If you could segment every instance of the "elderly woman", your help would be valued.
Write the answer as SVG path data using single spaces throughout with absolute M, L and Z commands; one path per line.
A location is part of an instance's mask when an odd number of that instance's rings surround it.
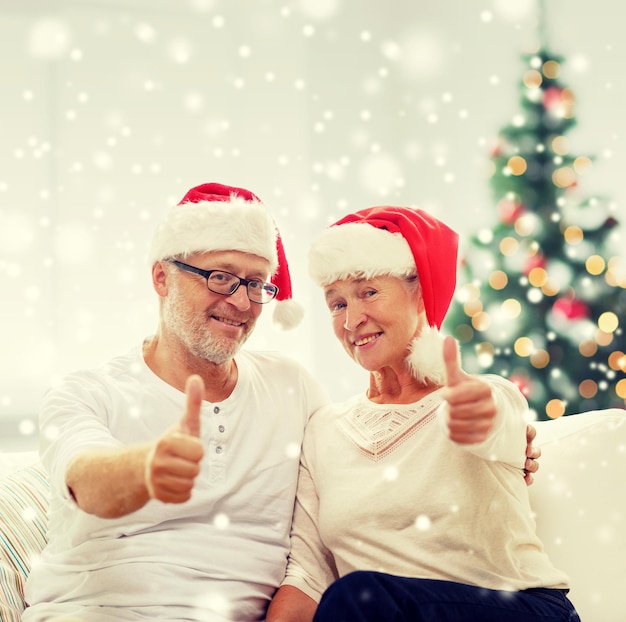
M 568 577 L 552 565 L 538 539 L 523 474 L 527 403 L 515 385 L 495 375 L 471 376 L 461 370 L 456 342 L 439 331 L 454 292 L 458 237 L 451 229 L 423 211 L 397 207 L 376 207 L 348 215 L 329 228 L 313 245 L 309 257 L 310 274 L 322 287 L 335 334 L 350 357 L 371 374 L 368 389 L 345 402 L 324 407 L 311 418 L 304 439 L 288 573 L 268 612 L 267 622 L 397 622 L 560 622 L 580 621 L 568 597 Z

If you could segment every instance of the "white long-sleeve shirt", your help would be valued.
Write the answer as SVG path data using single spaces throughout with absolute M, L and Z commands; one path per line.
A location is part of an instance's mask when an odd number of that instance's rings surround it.
M 102 519 L 81 511 L 69 496 L 65 482 L 66 469 L 74 457 L 90 449 L 121 446 L 154 440 L 179 420 L 185 408 L 186 395 L 161 380 L 146 365 L 139 347 L 127 355 L 112 360 L 105 368 L 72 374 L 45 396 L 41 412 L 42 457 L 50 475 L 51 494 L 49 542 L 40 559 L 34 561 L 26 589 L 26 599 L 30 606 L 23 615 L 24 622 L 41 622 L 57 616 L 76 616 L 87 622 L 158 620 L 209 622 L 263 620 L 269 600 L 284 576 L 303 431 L 311 413 L 328 401 L 322 389 L 302 367 L 279 354 L 242 352 L 236 358 L 240 378 L 232 394 L 222 402 L 201 404 L 201 437 L 206 450 L 190 501 L 183 504 L 165 504 L 154 500 L 133 514 L 117 519 Z
M 414 404 L 379 405 L 362 396 L 324 407 L 311 418 L 305 434 L 292 535 L 292 546 L 285 584 L 296 586 L 317 601 L 333 579 L 356 570 L 380 571 L 397 575 L 454 581 L 496 589 L 515 590 L 536 587 L 567 588 L 568 577 L 552 565 L 538 540 L 523 473 L 525 457 L 526 403 L 516 387 L 508 381 L 491 375 L 483 377 L 490 382 L 499 412 L 488 439 L 477 445 L 458 445 L 447 437 L 440 389 Z

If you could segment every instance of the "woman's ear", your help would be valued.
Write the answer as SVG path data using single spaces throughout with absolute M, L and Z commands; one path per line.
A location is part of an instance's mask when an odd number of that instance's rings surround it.
M 417 310 L 420 315 L 425 313 L 425 306 L 424 299 L 422 293 L 421 284 L 420 286 L 419 282 L 415 290 L 415 296 L 417 299 Z

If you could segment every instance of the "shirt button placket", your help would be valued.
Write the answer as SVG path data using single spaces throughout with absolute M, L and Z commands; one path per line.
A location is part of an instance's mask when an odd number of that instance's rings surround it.
M 226 431 L 226 426 L 223 420 L 223 416 L 222 409 L 218 406 L 214 406 L 213 409 L 214 420 L 217 425 L 212 428 L 216 431 L 209 442 L 210 479 L 213 482 L 223 481 L 225 474 L 225 460 L 226 438 L 224 435 Z

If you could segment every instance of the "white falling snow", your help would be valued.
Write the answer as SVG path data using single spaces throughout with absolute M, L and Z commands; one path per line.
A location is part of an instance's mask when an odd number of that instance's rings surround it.
M 267 312 L 249 345 L 282 349 L 305 363 L 338 399 L 364 386 L 364 376 L 335 342 L 320 293 L 308 280 L 305 247 L 318 230 L 348 212 L 382 203 L 414 205 L 430 210 L 462 234 L 491 229 L 495 214 L 488 186 L 488 146 L 499 128 L 520 114 L 516 99 L 522 68 L 520 56 L 534 40 L 534 2 L 460 2 L 452 15 L 444 3 L 351 3 L 339 0 L 297 0 L 293 3 L 249 2 L 243 11 L 222 0 L 86 3 L 62 1 L 53 4 L 14 2 L 0 10 L 0 35 L 10 54 L 1 58 L 3 117 L 0 145 L 0 284 L 3 355 L 0 391 L 0 420 L 33 421 L 42 392 L 63 373 L 102 362 L 133 345 L 155 329 L 157 307 L 146 258 L 155 220 L 193 185 L 212 180 L 251 188 L 272 208 L 286 245 L 296 297 L 307 308 L 305 323 L 292 334 L 275 331 Z M 572 216 L 593 229 L 606 211 L 624 219 L 621 146 L 624 134 L 622 59 L 626 53 L 618 20 L 602 20 L 612 7 L 604 0 L 591 6 L 581 0 L 548 2 L 553 48 L 565 55 L 563 74 L 577 95 L 577 126 L 570 137 L 573 152 L 597 158 L 582 179 L 581 195 L 599 197 L 597 206 L 585 212 L 571 205 Z M 611 253 L 624 254 L 623 234 L 617 229 L 611 237 Z M 584 256 L 584 242 L 574 250 Z

